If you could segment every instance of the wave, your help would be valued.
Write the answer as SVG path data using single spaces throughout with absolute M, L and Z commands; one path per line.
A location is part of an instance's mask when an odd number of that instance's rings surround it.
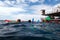
M 4 24 L 0 24 L 0 36 L 1 40 L 3 38 L 9 39 L 5 37 L 7 37 L 14 36 L 13 38 L 14 39 L 14 37 L 23 37 L 24 37 L 25 35 L 26 39 L 27 40 L 28 37 L 26 36 L 29 36 L 29 38 L 33 38 L 33 39 L 30 40 L 34 40 L 36 39 L 34 39 L 36 36 L 37 39 L 36 40 L 39 39 L 39 38 L 42 39 L 40 38 L 41 36 L 44 40 L 44 37 L 50 39 L 59 39 L 60 38 L 59 34 L 58 34 L 60 29 L 59 24 L 50 23 L 46 24 L 48 23 L 16 23 L 18 24 L 14 23 L 12 24 L 10 23 L 6 23 Z M 19 38 L 17 39 L 19 40 Z M 54 25 L 53 26 L 53 24 L 54 24 Z M 57 26 L 57 27 L 56 28 L 56 26 Z

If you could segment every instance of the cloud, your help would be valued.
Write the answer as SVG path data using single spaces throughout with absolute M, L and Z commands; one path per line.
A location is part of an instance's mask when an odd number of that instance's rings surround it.
M 35 2 L 33 3 L 40 1 L 38 0 L 29 0 L 31 2 Z
M 17 20 L 15 19 L 28 20 L 34 18 L 35 20 L 35 21 L 39 19 L 40 21 L 42 17 L 43 18 L 44 18 L 46 17 L 40 14 L 42 14 L 41 10 L 44 9 L 46 10 L 46 13 L 51 13 L 52 11 L 53 10 L 55 11 L 55 9 L 57 6 L 58 5 L 53 6 L 42 4 L 29 6 L 31 5 L 27 4 L 26 0 L 16 0 L 16 4 L 14 4 L 13 0 L 11 4 L 10 1 L 6 0 L 5 2 L 0 1 L 0 19 L 8 19 L 15 20 L 13 19 Z M 38 2 L 42 3 L 46 0 L 28 0 L 28 1 L 33 3 Z M 59 3 L 58 7 L 60 5 Z M 30 11 L 33 10 L 32 12 Z M 12 7 L 11 8 L 11 6 L 12 6 Z M 27 12 L 27 13 L 26 14 L 26 12 Z M 52 8 L 53 8 L 53 9 L 52 9 Z
M 8 0 L 2 1 L 0 0 L 0 7 L 24 7 L 29 5 L 27 4 L 26 4 L 25 0 L 12 0 L 14 1 Z
M 18 14 L 20 15 L 15 15 L 11 16 L 14 18 L 11 18 L 16 20 L 17 19 L 26 20 L 24 21 L 31 20 L 32 20 L 33 17 L 35 21 L 40 20 L 42 19 L 39 19 L 43 17 L 42 16 L 33 14 Z
M 43 4 L 45 0 L 39 0 L 39 2 Z
M 40 2 L 38 3 L 42 3 L 46 0 L 28 0 L 33 3 Z
M 42 14 L 42 11 L 43 9 L 47 12 L 45 13 L 50 12 L 48 11 L 52 9 L 52 6 L 45 5 L 41 4 L 43 5 L 35 5 L 30 7 L 30 9 L 34 9 L 35 10 L 34 13 L 42 15 L 40 14 Z
M 57 4 L 53 7 L 58 7 L 59 6 L 60 8 L 60 3 L 58 4 Z
M 45 10 L 46 12 L 44 13 L 48 14 L 52 13 L 57 12 L 57 9 L 60 13 L 60 4 L 57 4 L 53 6 L 43 4 L 39 5 L 34 5 L 29 8 L 35 10 L 34 13 L 38 15 L 38 14 L 41 15 L 42 13 L 41 9 L 42 10 Z
M 0 16 L 0 20 L 6 20 L 4 19 L 15 20 L 20 19 L 25 21 L 32 20 L 33 17 L 35 21 L 40 20 L 41 21 L 42 16 L 33 14 L 19 14 L 17 15 L 10 15 L 4 16 Z
M 9 15 L 13 12 L 25 11 L 25 10 L 21 8 L 11 7 L 0 7 L 0 15 Z
M 54 0 L 57 1 L 59 0 Z
M 57 9 L 59 13 L 60 11 L 60 3 L 54 6 L 54 11 L 57 12 Z
M 0 2 L 0 7 L 7 5 L 5 4 L 1 1 Z
M 31 13 L 25 14 L 19 13 L 17 12 L 23 12 L 27 11 L 21 8 L 11 7 L 0 7 L 0 20 L 10 19 L 11 20 L 21 19 L 22 20 L 28 20 L 34 18 L 35 20 L 35 21 L 39 19 L 39 21 L 42 16 L 34 14 L 29 14 Z M 17 15 L 15 15 L 14 11 L 15 13 L 16 11 Z
M 30 5 L 32 1 L 32 3 L 34 3 L 39 2 L 37 3 L 42 3 L 42 5 L 45 0 L 12 0 L 14 1 L 8 0 L 4 0 L 6 1 L 0 1 L 0 6 L 5 7 L 26 7 Z
M 9 2 L 11 1 L 5 0 L 7 1 L 0 1 L 0 7 L 4 7 L 11 6 L 13 5 Z

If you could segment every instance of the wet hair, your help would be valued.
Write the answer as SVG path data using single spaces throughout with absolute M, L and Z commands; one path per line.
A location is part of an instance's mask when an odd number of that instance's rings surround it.
M 29 24 L 31 21 L 32 20 L 28 20 Z
M 17 22 L 21 22 L 21 20 L 19 19 L 17 19 Z

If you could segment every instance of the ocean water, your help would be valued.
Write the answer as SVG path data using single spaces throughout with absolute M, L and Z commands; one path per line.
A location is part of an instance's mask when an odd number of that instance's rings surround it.
M 54 23 L 36 23 L 38 22 L 32 23 L 25 22 L 19 23 L 17 23 L 13 24 L 15 23 L 11 24 L 13 23 L 8 23 L 0 22 L 0 40 L 60 40 L 60 24 Z

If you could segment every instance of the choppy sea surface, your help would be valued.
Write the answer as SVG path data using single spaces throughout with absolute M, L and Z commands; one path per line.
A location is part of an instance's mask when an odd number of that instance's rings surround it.
M 31 23 L 26 22 L 18 23 L 14 23 L 16 24 L 12 23 L 14 24 L 10 23 L 5 23 L 1 21 L 0 24 L 0 40 L 60 40 L 60 24 L 54 23 L 37 23 L 39 22 Z

